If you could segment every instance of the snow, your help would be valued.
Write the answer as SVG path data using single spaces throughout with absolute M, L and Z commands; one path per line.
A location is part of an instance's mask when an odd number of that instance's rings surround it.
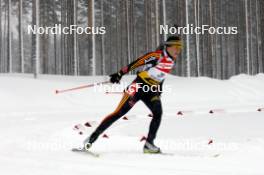
M 162 93 L 162 98 L 164 111 L 163 120 L 155 143 L 162 148 L 163 152 L 174 154 L 172 155 L 146 155 L 141 153 L 144 142 L 140 142 L 141 137 L 147 134 L 150 117 L 148 117 L 149 111 L 140 101 L 127 115 L 128 120 L 121 119 L 105 132 L 110 138 L 101 138 L 92 146 L 92 151 L 100 154 L 99 158 L 71 152 L 71 148 L 80 146 L 83 139 L 93 131 L 105 115 L 113 111 L 122 96 L 118 94 L 105 94 L 105 92 L 96 92 L 91 88 L 59 94 L 54 93 L 56 89 L 64 89 L 83 85 L 95 82 L 105 81 L 107 77 L 84 77 L 40 75 L 40 79 L 33 79 L 31 74 L 0 74 L 0 97 L 1 101 L 0 110 L 0 160 L 1 174 L 10 175 L 17 174 L 22 175 L 95 174 L 149 174 L 214 175 L 259 175 L 264 173 L 262 166 L 264 159 L 264 74 L 259 74 L 254 76 L 240 75 L 233 77 L 228 80 L 217 80 L 204 77 L 196 78 L 184 78 L 170 75 L 164 84 L 172 91 Z M 79 131 L 73 129 L 76 124 L 83 124 L 87 122 L 91 123 L 92 127 L 84 127 L 83 135 L 78 134 Z M 123 82 L 130 82 L 135 76 L 125 76 Z M 176 115 L 180 110 L 184 115 Z M 256 110 L 263 107 L 262 112 Z M 208 113 L 213 109 L 213 114 Z M 212 143 L 208 144 L 211 139 Z

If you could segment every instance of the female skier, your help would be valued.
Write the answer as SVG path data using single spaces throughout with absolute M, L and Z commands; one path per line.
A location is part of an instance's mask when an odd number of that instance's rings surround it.
M 124 67 L 118 72 L 110 75 L 110 83 L 119 83 L 123 75 L 141 66 L 144 66 L 142 70 L 137 73 L 137 76 L 133 82 L 129 85 L 125 91 L 122 99 L 117 107 L 112 113 L 105 117 L 101 123 L 90 136 L 85 139 L 83 143 L 86 150 L 88 150 L 101 134 L 110 126 L 116 121 L 128 112 L 138 100 L 142 100 L 145 105 L 150 109 L 153 115 L 150 123 L 148 135 L 143 149 L 143 153 L 161 153 L 161 149 L 154 144 L 154 140 L 156 137 L 157 132 L 160 125 L 162 114 L 162 107 L 160 97 L 162 85 L 167 74 L 171 72 L 178 54 L 182 51 L 182 42 L 180 37 L 176 36 L 170 36 L 166 41 L 163 46 L 159 48 L 155 51 L 148 53 L 141 57 L 140 57 L 128 65 Z

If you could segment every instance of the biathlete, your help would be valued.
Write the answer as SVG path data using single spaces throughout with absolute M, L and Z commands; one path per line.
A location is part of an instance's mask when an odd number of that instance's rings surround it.
M 110 114 L 104 118 L 100 124 L 90 136 L 85 139 L 83 143 L 86 150 L 88 150 L 101 134 L 116 121 L 124 115 L 133 107 L 136 102 L 140 100 L 149 108 L 152 113 L 152 119 L 150 123 L 149 130 L 143 150 L 144 153 L 161 153 L 161 149 L 154 144 L 154 140 L 161 122 L 162 114 L 162 106 L 161 102 L 160 97 L 162 86 L 167 74 L 169 74 L 172 70 L 176 60 L 182 49 L 182 42 L 180 37 L 176 36 L 170 36 L 166 41 L 160 48 L 155 51 L 148 53 L 141 57 L 140 57 L 128 65 L 124 67 L 118 72 L 110 75 L 110 83 L 119 83 L 123 75 L 141 66 L 144 66 L 142 70 L 137 73 L 137 76 L 133 82 L 124 90 L 124 94 L 119 104 L 115 110 Z

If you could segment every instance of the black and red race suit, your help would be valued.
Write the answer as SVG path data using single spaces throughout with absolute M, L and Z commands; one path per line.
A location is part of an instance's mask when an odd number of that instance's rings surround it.
M 174 65 L 174 61 L 168 54 L 165 50 L 160 50 L 151 52 L 137 59 L 131 63 L 127 66 L 123 67 L 120 71 L 121 74 L 125 74 L 141 66 L 143 66 L 142 70 L 138 72 L 136 79 L 127 87 L 121 100 L 116 109 L 112 113 L 105 117 L 101 123 L 91 135 L 90 138 L 90 143 L 93 143 L 98 137 L 101 134 L 110 126 L 116 121 L 124 115 L 133 107 L 136 102 L 140 100 L 149 108 L 152 113 L 152 119 L 150 124 L 149 131 L 147 138 L 147 142 L 153 143 L 153 141 L 156 137 L 157 132 L 160 125 L 162 114 L 162 106 L 160 98 L 161 88 L 167 74 L 170 73 Z M 148 88 L 141 88 L 144 86 L 148 86 L 149 90 L 145 90 Z

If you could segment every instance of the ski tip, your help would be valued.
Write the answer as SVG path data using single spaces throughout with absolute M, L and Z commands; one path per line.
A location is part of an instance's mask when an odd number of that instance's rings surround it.
M 220 154 L 214 154 L 213 157 L 215 158 L 220 156 Z
M 91 151 L 87 150 L 83 147 L 78 147 L 80 148 L 72 148 L 71 151 L 74 152 L 84 153 L 90 155 L 94 157 L 98 157 L 101 156 L 97 153 L 95 153 Z
M 86 151 L 83 149 L 85 148 L 80 147 L 78 148 L 72 148 L 71 151 L 76 152 Z

